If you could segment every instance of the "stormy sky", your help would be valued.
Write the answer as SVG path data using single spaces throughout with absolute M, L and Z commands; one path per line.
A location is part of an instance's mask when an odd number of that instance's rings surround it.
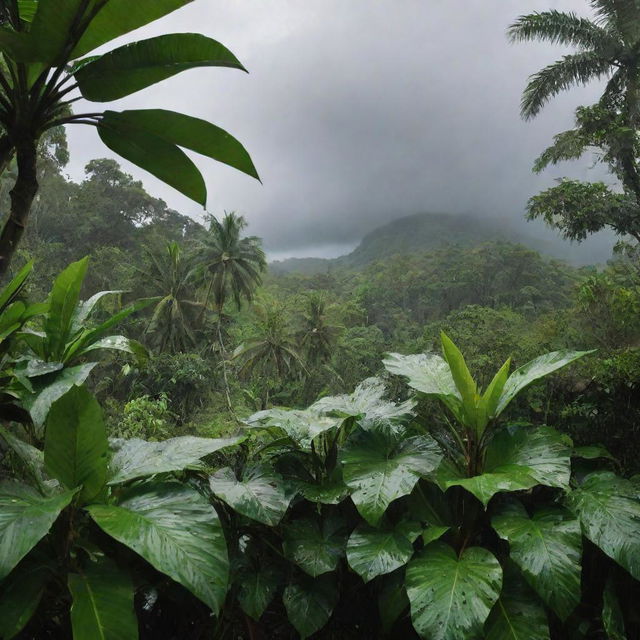
M 519 14 L 552 8 L 588 14 L 587 0 L 199 0 L 137 33 L 136 39 L 169 32 L 202 32 L 222 42 L 235 53 L 251 73 L 215 68 L 190 71 L 109 106 L 114 109 L 163 107 L 205 118 L 230 131 L 248 147 L 264 184 L 204 158 L 193 158 L 204 173 L 209 192 L 208 210 L 216 215 L 233 209 L 247 216 L 252 233 L 262 236 L 271 256 L 337 255 L 348 251 L 366 232 L 396 217 L 423 211 L 462 213 L 521 220 L 527 198 L 563 175 L 586 179 L 602 173 L 588 162 L 553 168 L 540 177 L 531 173 L 532 162 L 556 133 L 571 126 L 573 107 L 595 101 L 599 87 L 595 85 L 556 98 L 533 123 L 519 118 L 519 101 L 527 76 L 566 53 L 561 47 L 537 44 L 510 44 L 504 32 Z M 84 164 L 91 158 L 111 155 L 90 127 L 68 127 L 72 156 L 70 176 L 80 180 Z M 143 180 L 148 190 L 182 212 L 200 219 L 202 209 L 141 170 L 123 161 L 124 168 Z

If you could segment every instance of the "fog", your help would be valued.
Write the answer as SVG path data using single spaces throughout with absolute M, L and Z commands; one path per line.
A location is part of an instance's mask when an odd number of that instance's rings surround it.
M 208 211 L 215 214 L 235 210 L 247 216 L 251 232 L 264 238 L 267 249 L 275 257 L 335 254 L 346 251 L 372 228 L 400 216 L 423 211 L 439 211 L 522 220 L 526 199 L 564 175 L 585 179 L 603 176 L 589 161 L 553 168 L 538 176 L 531 172 L 532 162 L 558 132 L 571 126 L 574 106 L 595 101 L 600 87 L 593 85 L 556 98 L 532 123 L 519 119 L 520 95 L 529 75 L 567 52 L 559 47 L 536 44 L 509 44 L 504 30 L 519 14 L 551 8 L 588 13 L 586 0 L 239 0 L 199 0 L 136 34 L 136 38 L 174 31 L 199 31 L 221 41 L 235 53 L 250 71 L 248 75 L 236 70 L 208 68 L 190 71 L 118 102 L 108 108 L 168 108 L 208 119 L 237 136 L 247 146 L 261 175 L 262 184 L 213 161 L 195 157 L 205 176 L 209 192 Z M 83 166 L 91 158 L 111 155 L 90 127 L 69 127 L 72 178 L 81 179 Z M 124 168 L 142 180 L 149 191 L 180 211 L 199 219 L 204 211 L 146 173 L 123 161 Z

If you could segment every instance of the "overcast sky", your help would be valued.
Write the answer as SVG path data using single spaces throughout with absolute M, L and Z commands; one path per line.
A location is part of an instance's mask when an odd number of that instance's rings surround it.
M 588 13 L 587 0 L 198 0 L 135 34 L 137 39 L 167 32 L 200 32 L 215 38 L 232 50 L 250 71 L 249 75 L 236 70 L 209 68 L 190 71 L 116 103 L 114 109 L 164 107 L 207 119 L 230 131 L 248 147 L 264 184 L 216 163 L 196 156 L 208 184 L 210 213 L 235 210 L 247 216 L 252 233 L 262 236 L 272 256 L 303 255 L 335 255 L 345 252 L 369 230 L 398 216 L 424 211 L 442 211 L 522 219 L 526 199 L 564 174 L 579 178 L 593 177 L 589 163 L 552 169 L 540 177 L 531 173 L 531 163 L 555 133 L 571 126 L 573 107 L 596 100 L 597 85 L 555 99 L 534 122 L 521 122 L 518 104 L 527 76 L 566 52 L 550 45 L 508 43 L 504 30 L 519 14 L 552 8 Z M 68 172 L 80 180 L 84 164 L 91 158 L 111 155 L 90 127 L 69 127 L 72 160 Z M 143 180 L 148 190 L 182 212 L 199 219 L 203 210 L 146 173 L 123 161 L 124 168 Z

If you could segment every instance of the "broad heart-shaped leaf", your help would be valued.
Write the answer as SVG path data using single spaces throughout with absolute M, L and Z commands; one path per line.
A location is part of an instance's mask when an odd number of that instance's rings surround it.
M 285 588 L 283 594 L 283 601 L 290 622 L 300 635 L 301 640 L 304 640 L 324 627 L 328 621 L 339 598 L 339 594 L 334 574 L 326 574 L 314 579 L 303 574 Z
M 44 458 L 47 471 L 68 489 L 82 487 L 81 497 L 88 501 L 96 496 L 105 484 L 107 473 L 108 440 L 100 406 L 92 394 L 83 387 L 73 387 L 52 405 L 46 421 Z
M 326 518 L 321 521 L 310 518 L 301 518 L 289 522 L 284 529 L 284 541 L 283 548 L 286 556 L 294 562 L 304 571 L 311 576 L 315 577 L 334 570 L 344 554 L 347 538 L 342 520 L 332 518 Z
M 310 410 L 320 413 L 336 413 L 345 417 L 359 417 L 359 423 L 364 429 L 374 424 L 393 426 L 404 418 L 411 416 L 415 403 L 412 399 L 399 404 L 385 399 L 387 392 L 383 381 L 378 378 L 368 378 L 358 385 L 352 394 L 321 398 L 311 406 Z
M 467 548 L 459 558 L 450 546 L 441 542 L 433 542 L 409 563 L 406 572 L 406 587 L 411 607 L 411 615 L 414 628 L 420 636 L 428 640 L 461 640 L 481 637 L 484 623 L 500 594 L 502 582 L 502 570 L 498 561 L 488 550 L 478 547 Z
M 34 492 L 30 487 L 14 483 L 2 482 L 0 486 L 0 580 L 4 579 L 30 550 L 47 534 L 62 510 L 69 505 L 76 491 L 71 491 L 44 498 Z
M 11 640 L 25 627 L 35 612 L 39 604 L 46 585 L 51 576 L 47 568 L 35 562 L 31 562 L 27 559 L 17 566 L 0 587 L 0 637 L 4 640 Z
M 177 146 L 152 133 L 132 126 L 117 113 L 112 111 L 106 111 L 97 128 L 100 138 L 109 149 L 168 184 L 189 198 L 202 205 L 206 206 L 207 194 L 205 182 L 200 172 L 188 156 Z
M 640 580 L 640 501 L 638 488 L 631 481 L 621 478 L 610 472 L 597 472 L 588 475 L 580 487 L 568 495 L 567 502 L 572 511 L 579 517 L 583 535 L 630 573 L 636 580 Z
M 168 142 L 204 155 L 241 171 L 259 180 L 259 176 L 250 156 L 244 147 L 239 141 L 224 130 L 204 120 L 172 111 L 157 109 L 121 111 L 118 115 L 121 120 L 138 129 L 143 130 Z
M 197 465 L 200 459 L 217 451 L 238 444 L 243 438 L 237 437 L 215 439 L 190 436 L 181 436 L 158 442 L 149 442 L 138 438 L 130 439 L 112 439 L 110 445 L 113 452 L 108 471 L 108 483 L 112 485 L 155 474 L 179 471 L 191 466 Z
M 68 586 L 72 596 L 71 619 L 74 640 L 136 640 L 138 636 L 138 628 L 134 605 L 134 593 L 131 578 L 110 561 L 105 559 L 97 563 L 90 563 L 82 573 L 68 575 Z
M 194 0 L 136 0 L 135 4 L 129 0 L 109 0 L 96 15 L 71 54 L 74 59 L 116 38 L 150 23 L 188 4 Z
M 492 521 L 493 526 L 500 536 L 509 542 L 511 559 L 517 565 L 527 581 L 542 600 L 564 620 L 576 608 L 581 596 L 581 536 L 579 522 L 567 512 L 560 509 L 540 509 L 530 518 L 522 505 L 514 501 L 506 506 Z
M 122 98 L 186 70 L 199 67 L 213 66 L 234 68 L 244 70 L 240 62 L 228 49 L 218 42 L 203 35 L 192 33 L 180 33 L 178 34 L 167 34 L 127 44 L 94 59 L 80 68 L 75 74 L 79 89 L 85 99 L 97 102 L 106 102 Z
M 514 566 L 510 562 L 504 570 L 504 580 L 502 592 L 498 601 L 494 606 L 485 624 L 485 633 L 484 640 L 550 640 L 548 619 L 543 606 L 536 596 L 527 585 Z
M 360 430 L 353 432 L 342 451 L 343 474 L 345 482 L 352 490 L 351 497 L 361 515 L 370 525 L 377 526 L 389 504 L 394 500 L 410 493 L 419 478 L 432 472 L 440 462 L 442 455 L 437 444 L 431 437 L 426 435 L 404 438 L 382 429 Z
M 259 620 L 262 615 L 273 599 L 281 583 L 282 579 L 281 573 L 274 568 L 276 567 L 262 566 L 240 571 L 238 575 L 239 588 L 238 595 L 238 601 L 243 611 L 255 620 Z
M 290 410 L 279 408 L 273 408 L 256 413 L 249 417 L 246 423 L 249 428 L 278 428 L 298 446 L 307 450 L 311 448 L 312 441 L 320 435 L 338 426 L 342 420 L 319 415 L 316 411 L 306 410 Z
M 580 358 L 594 352 L 592 351 L 574 351 L 562 350 L 564 351 L 551 352 L 538 357 L 514 371 L 507 380 L 504 386 L 503 391 L 497 406 L 495 415 L 499 415 L 502 412 L 518 393 L 535 381 L 567 365 Z
M 217 614 L 225 597 L 228 579 L 228 559 L 225 539 L 217 513 L 204 497 L 189 487 L 172 482 L 141 484 L 133 487 L 122 495 L 118 505 L 91 505 L 87 509 L 95 522 L 109 535 L 134 550 L 158 570 L 182 585 L 207 605 Z
M 380 575 L 389 573 L 405 565 L 413 554 L 413 547 L 405 525 L 401 524 L 395 527 L 380 529 L 373 528 L 363 524 L 357 527 L 348 540 L 346 553 L 348 562 L 351 568 L 367 582 Z
M 28 410 L 39 434 L 52 405 L 52 404 L 69 391 L 72 387 L 82 385 L 86 380 L 97 363 L 91 362 L 71 367 L 67 367 L 48 376 L 43 376 L 38 382 L 33 384 L 34 392 L 28 395 L 22 399 L 24 407 Z
M 409 386 L 414 389 L 429 396 L 437 397 L 448 407 L 457 418 L 462 419 L 462 399 L 454 381 L 449 364 L 441 357 L 435 354 L 421 354 L 403 355 L 395 353 L 389 353 L 382 362 L 390 374 L 407 377 Z
M 292 497 L 285 491 L 283 478 L 273 470 L 264 466 L 251 468 L 244 475 L 242 480 L 238 480 L 234 471 L 228 467 L 221 469 L 208 478 L 211 491 L 230 506 L 237 512 L 254 520 L 270 526 L 277 526 L 287 510 Z
M 514 427 L 498 431 L 488 445 L 483 474 L 469 478 L 463 476 L 451 465 L 442 465 L 438 472 L 438 480 L 443 488 L 459 485 L 471 492 L 486 506 L 491 498 L 498 492 L 508 492 L 528 489 L 539 484 L 568 489 L 570 477 L 570 450 L 561 434 L 548 426 L 532 429 Z
M 46 336 L 46 353 L 42 355 L 48 360 L 62 360 L 66 345 L 70 337 L 73 321 L 79 301 L 81 288 L 88 268 L 88 258 L 86 257 L 79 261 L 72 263 L 58 275 L 55 281 L 49 296 L 49 310 L 45 319 L 44 328 Z
M 342 470 L 338 465 L 331 474 L 319 482 L 296 481 L 296 485 L 301 495 L 308 501 L 321 504 L 338 504 L 350 495 L 350 489 L 344 482 Z

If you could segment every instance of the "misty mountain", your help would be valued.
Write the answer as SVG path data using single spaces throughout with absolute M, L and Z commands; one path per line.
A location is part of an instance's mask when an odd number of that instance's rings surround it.
M 308 275 L 325 272 L 334 267 L 358 268 L 393 255 L 426 251 L 446 245 L 473 246 L 486 242 L 500 240 L 522 244 L 552 258 L 561 259 L 576 266 L 604 263 L 610 258 L 614 240 L 609 236 L 592 237 L 582 244 L 568 242 L 559 237 L 555 232 L 535 224 L 523 228 L 522 224 L 496 218 L 480 218 L 476 216 L 435 213 L 420 213 L 395 220 L 368 233 L 350 254 L 333 259 L 326 259 L 314 257 L 287 259 L 270 263 L 270 269 L 274 274 L 297 273 Z

